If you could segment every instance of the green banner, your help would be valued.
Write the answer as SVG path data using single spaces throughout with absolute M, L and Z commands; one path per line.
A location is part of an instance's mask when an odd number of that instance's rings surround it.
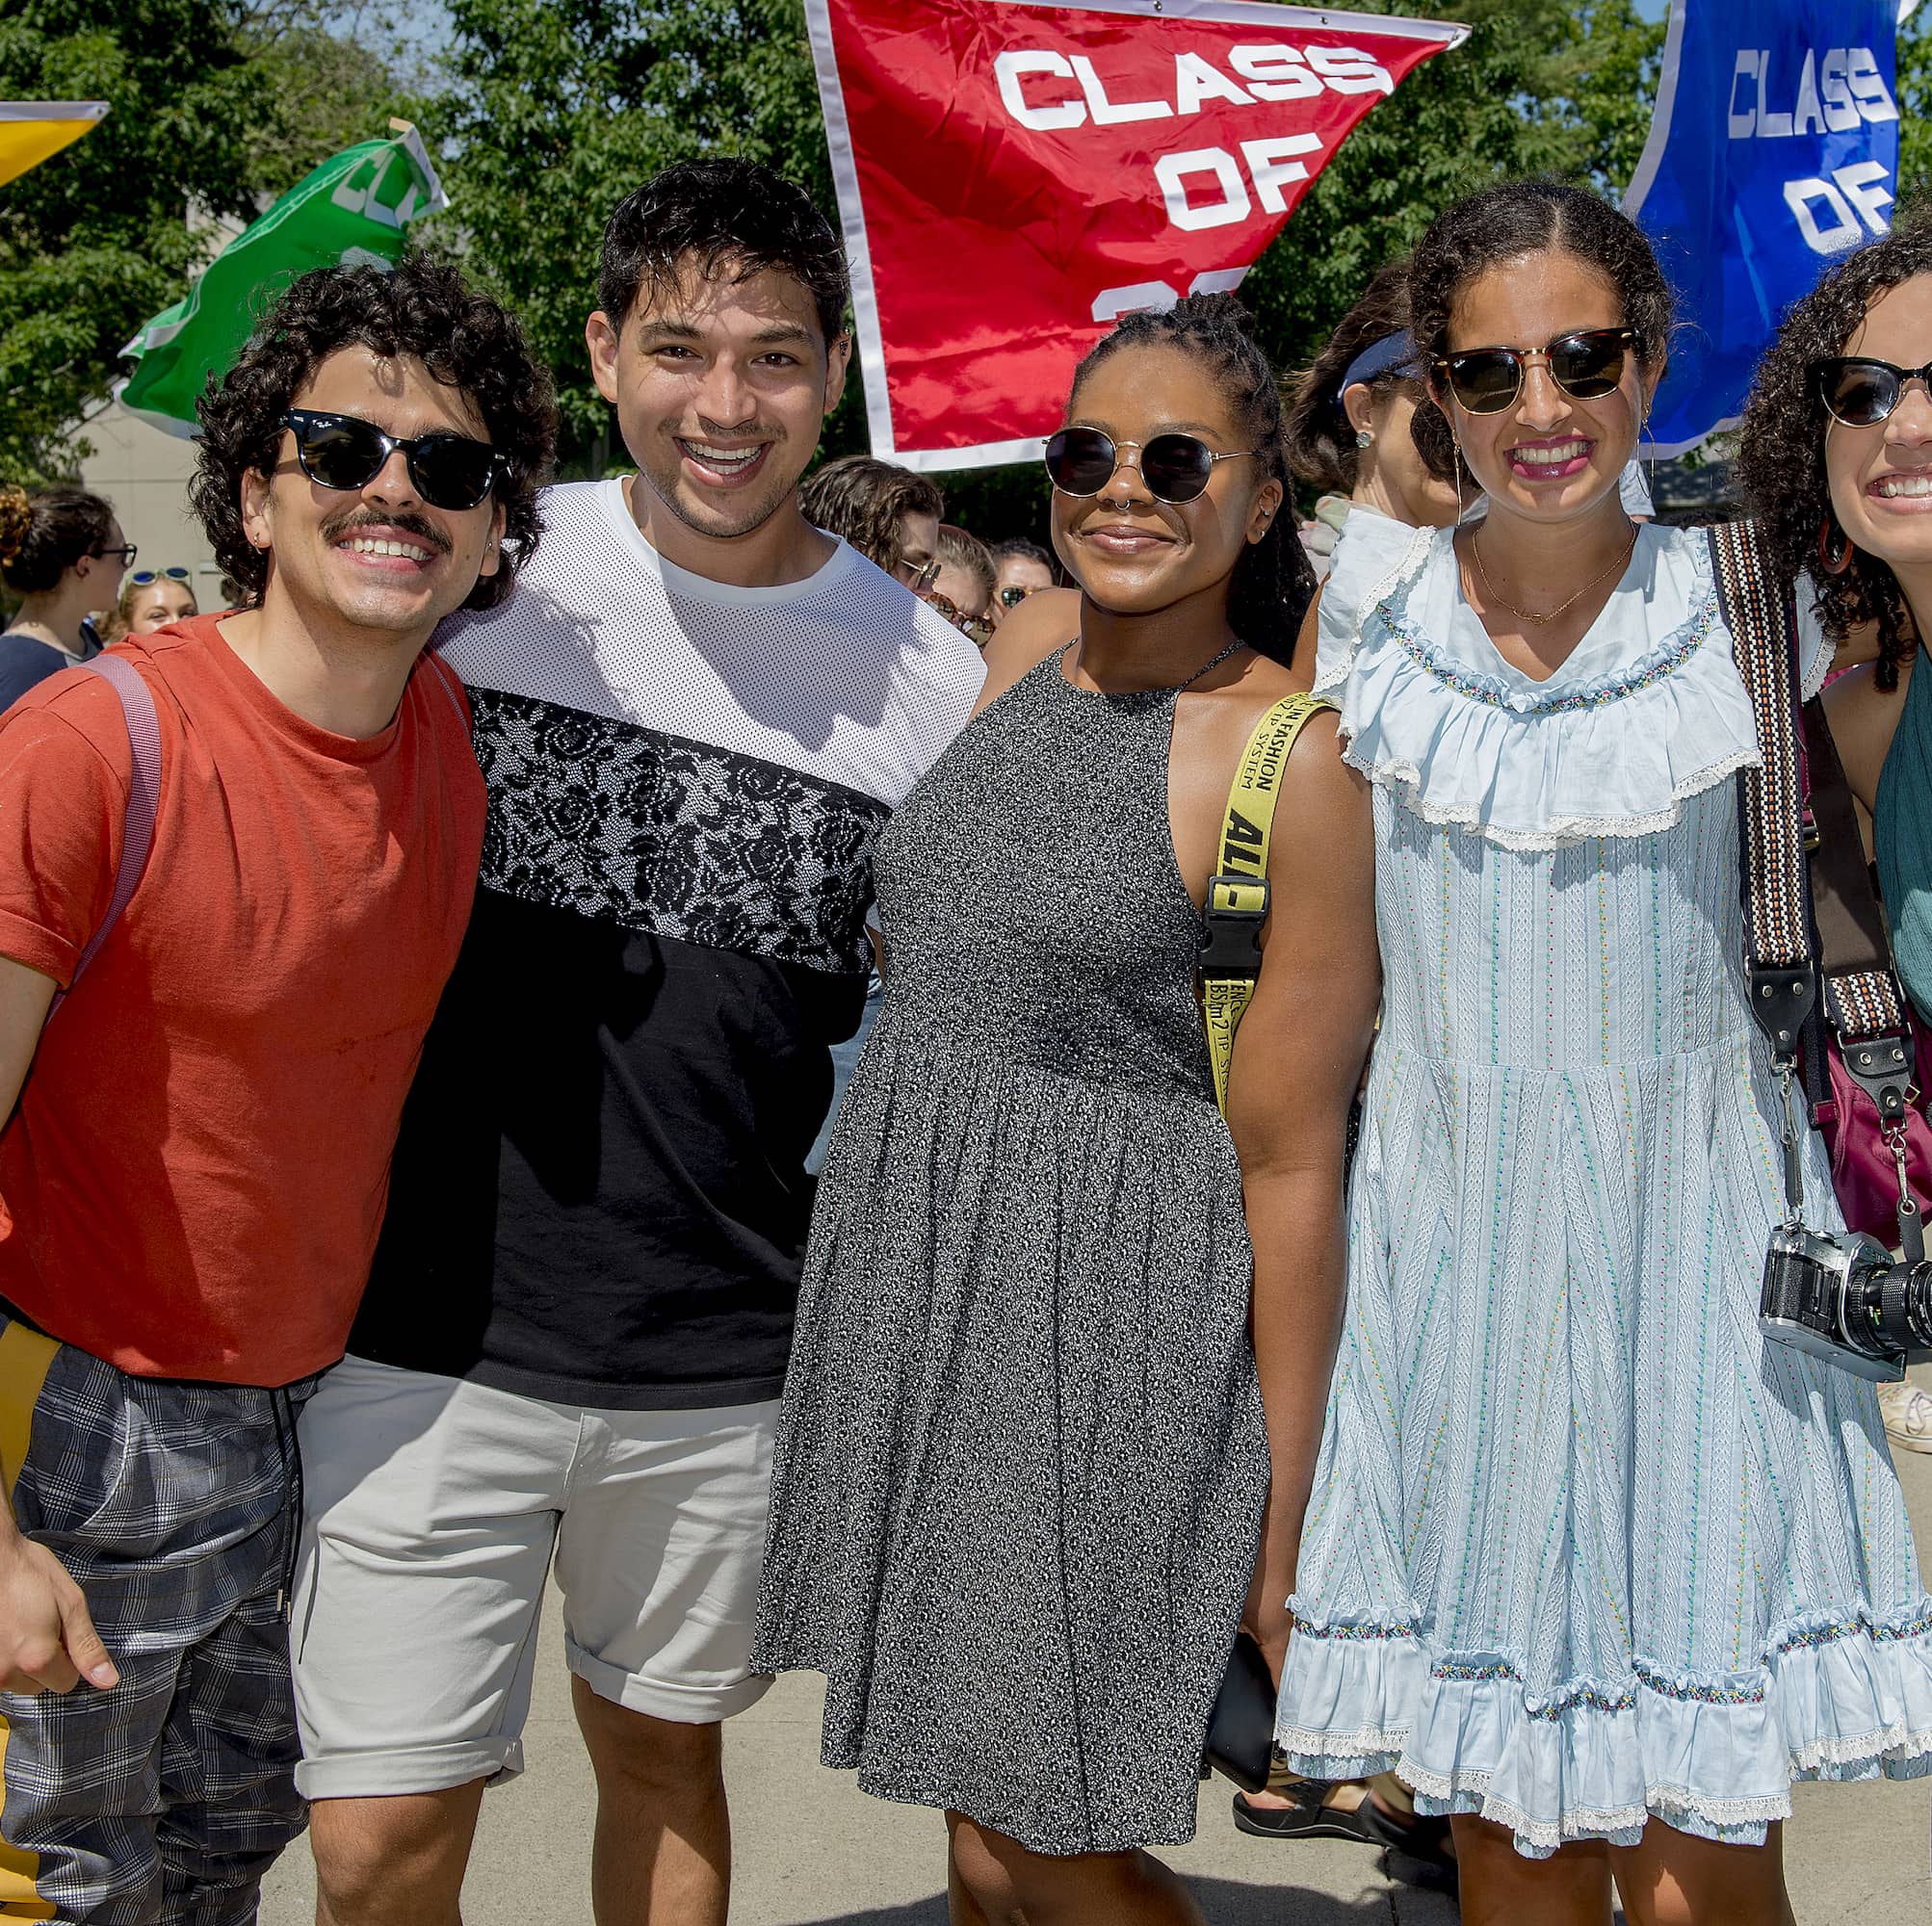
M 259 321 L 295 277 L 313 268 L 342 264 L 392 265 L 405 248 L 406 224 L 448 204 L 416 130 L 394 121 L 396 137 L 357 144 L 324 163 L 221 250 L 184 299 L 150 320 L 121 352 L 137 366 L 116 392 L 127 409 L 169 432 L 189 437 L 198 431 L 195 404 L 211 375 L 225 375 Z

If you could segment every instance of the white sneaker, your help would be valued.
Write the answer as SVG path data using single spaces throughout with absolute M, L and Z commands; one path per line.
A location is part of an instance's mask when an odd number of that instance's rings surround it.
M 1877 1391 L 1887 1437 L 1894 1448 L 1932 1454 L 1932 1394 L 1908 1379 L 1882 1384 Z

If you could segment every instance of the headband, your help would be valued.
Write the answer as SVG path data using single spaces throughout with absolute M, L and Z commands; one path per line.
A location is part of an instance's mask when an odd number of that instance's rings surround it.
M 1368 346 L 1350 362 L 1336 385 L 1335 394 L 1338 403 L 1343 393 L 1351 385 L 1370 382 L 1379 376 L 1392 373 L 1403 377 L 1414 378 L 1418 376 L 1415 349 L 1410 333 L 1405 329 L 1383 337 Z

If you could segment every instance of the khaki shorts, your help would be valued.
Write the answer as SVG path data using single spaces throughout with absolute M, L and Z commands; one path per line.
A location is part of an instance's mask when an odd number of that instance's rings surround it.
M 778 1403 L 709 1410 L 613 1411 L 569 1406 L 351 1357 L 327 1375 L 300 1418 L 306 1516 L 292 1626 L 297 1705 L 304 1755 L 296 1783 L 310 1799 L 427 1792 L 520 1772 L 540 1605 L 552 1559 L 563 1601 L 566 1664 L 603 1699 L 676 1723 L 712 1724 L 751 1705 L 771 1682 L 748 1667 Z

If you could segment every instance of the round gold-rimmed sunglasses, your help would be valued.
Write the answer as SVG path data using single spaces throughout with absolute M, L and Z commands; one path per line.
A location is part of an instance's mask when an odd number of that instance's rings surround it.
M 1073 427 L 1057 431 L 1046 443 L 1043 459 L 1054 486 L 1068 496 L 1085 499 L 1100 494 L 1118 469 L 1123 449 L 1137 450 L 1139 477 L 1150 494 L 1168 505 L 1181 506 L 1197 499 L 1207 488 L 1216 463 L 1254 454 L 1255 450 L 1215 451 L 1194 434 L 1179 431 L 1158 433 L 1142 444 L 1130 441 L 1118 442 L 1098 428 Z

